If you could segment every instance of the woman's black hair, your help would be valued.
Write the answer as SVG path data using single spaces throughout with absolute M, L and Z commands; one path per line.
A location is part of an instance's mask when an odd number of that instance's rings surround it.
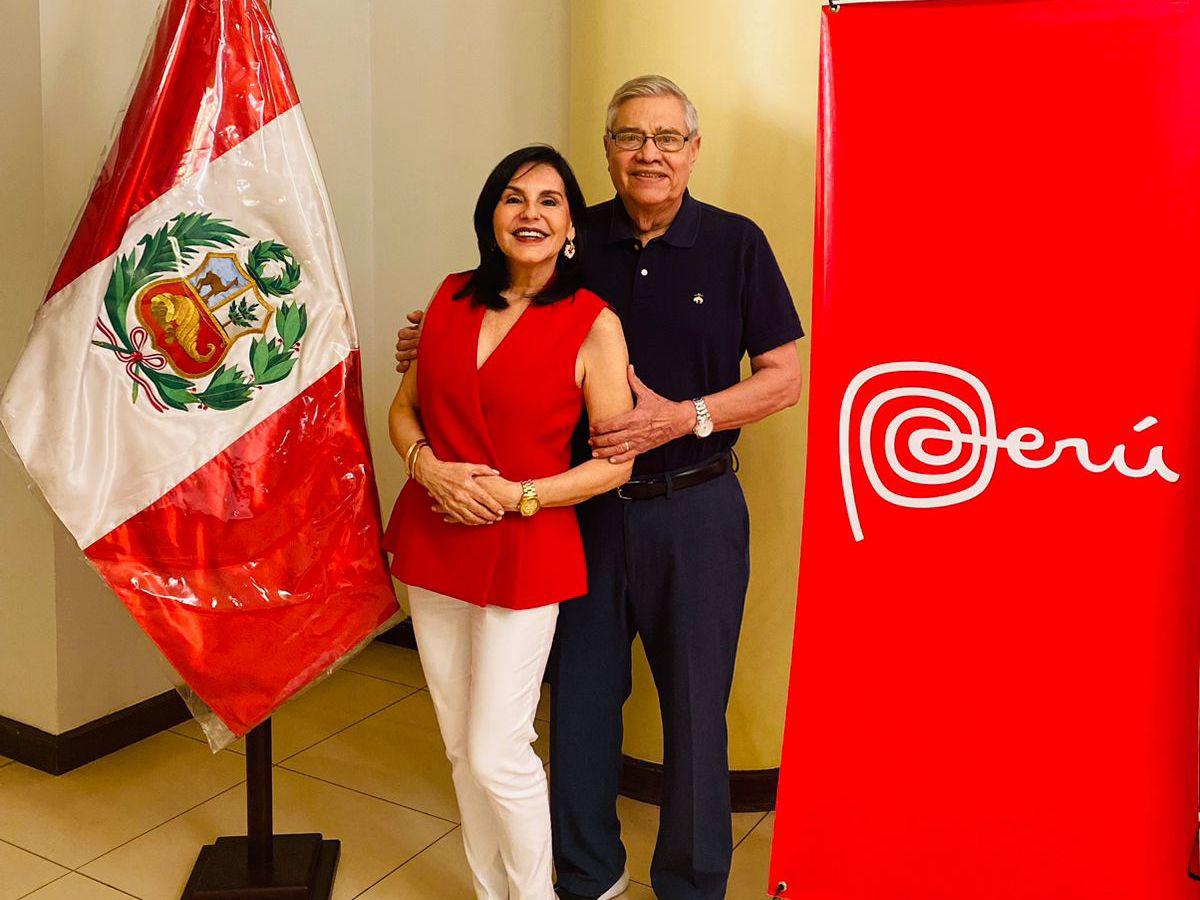
M 510 277 L 505 256 L 496 243 L 493 218 L 504 191 L 518 172 L 533 165 L 546 164 L 554 168 L 562 178 L 568 207 L 576 232 L 574 257 L 568 260 L 561 252 L 557 256 L 555 274 L 531 301 L 536 304 L 550 304 L 569 297 L 580 288 L 583 278 L 583 261 L 586 251 L 582 237 L 587 206 L 581 189 L 571 167 L 559 151 L 549 145 L 535 144 L 514 151 L 501 160 L 486 179 L 475 206 L 474 225 L 480 256 L 480 263 L 461 290 L 454 295 L 455 300 L 467 297 L 492 309 L 505 309 L 509 304 L 500 294 L 510 286 Z

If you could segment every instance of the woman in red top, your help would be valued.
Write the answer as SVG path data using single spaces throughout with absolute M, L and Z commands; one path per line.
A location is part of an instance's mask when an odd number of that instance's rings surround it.
M 599 297 L 581 288 L 583 252 L 572 221 L 585 216 L 585 201 L 567 162 L 552 148 L 535 145 L 508 155 L 490 175 L 475 207 L 475 229 L 481 254 L 478 269 L 446 277 L 427 310 L 417 362 L 407 373 L 392 405 L 389 431 L 410 472 L 384 537 L 395 575 L 409 586 L 410 609 L 421 658 L 452 768 L 468 861 L 480 900 L 555 900 L 546 776 L 533 748 L 535 711 L 560 603 L 587 592 L 583 549 L 572 505 L 625 483 L 632 467 L 593 459 L 572 468 L 569 441 L 584 405 L 592 419 L 610 418 L 633 407 L 626 377 L 627 351 L 618 319 Z

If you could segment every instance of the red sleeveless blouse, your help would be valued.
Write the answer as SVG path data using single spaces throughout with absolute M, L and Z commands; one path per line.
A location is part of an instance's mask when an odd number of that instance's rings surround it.
M 476 365 L 478 341 L 486 308 L 467 299 L 453 300 L 471 273 L 447 276 L 426 313 L 418 351 L 417 386 L 421 420 L 432 450 L 439 460 L 489 464 L 512 482 L 543 478 L 565 472 L 571 465 L 570 438 L 583 410 L 583 391 L 575 382 L 575 365 L 581 345 L 606 303 L 586 289 L 551 305 L 529 305 L 478 371 Z M 529 519 L 509 512 L 497 524 L 478 526 L 447 523 L 434 511 L 426 491 L 411 478 L 397 499 L 384 538 L 384 548 L 394 554 L 392 572 L 400 581 L 479 605 L 522 610 L 563 601 L 587 592 L 586 566 L 576 517 L 572 507 L 544 508 Z

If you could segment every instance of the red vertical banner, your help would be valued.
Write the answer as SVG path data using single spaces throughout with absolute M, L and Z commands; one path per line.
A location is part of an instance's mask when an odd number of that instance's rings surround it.
M 818 246 L 807 486 L 792 674 L 769 894 L 834 900 L 1171 900 L 1200 897 L 1187 869 L 1197 830 L 1197 685 L 1200 666 L 1200 144 L 1200 3 L 1193 0 L 949 1 L 847 4 L 823 20 Z

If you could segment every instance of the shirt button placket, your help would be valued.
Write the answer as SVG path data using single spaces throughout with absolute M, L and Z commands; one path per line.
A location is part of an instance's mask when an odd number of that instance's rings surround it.
M 648 297 L 650 292 L 647 280 L 649 270 L 645 263 L 645 258 L 648 252 L 648 248 L 640 242 L 634 242 L 634 248 L 636 253 L 634 287 L 633 293 L 635 299 Z

